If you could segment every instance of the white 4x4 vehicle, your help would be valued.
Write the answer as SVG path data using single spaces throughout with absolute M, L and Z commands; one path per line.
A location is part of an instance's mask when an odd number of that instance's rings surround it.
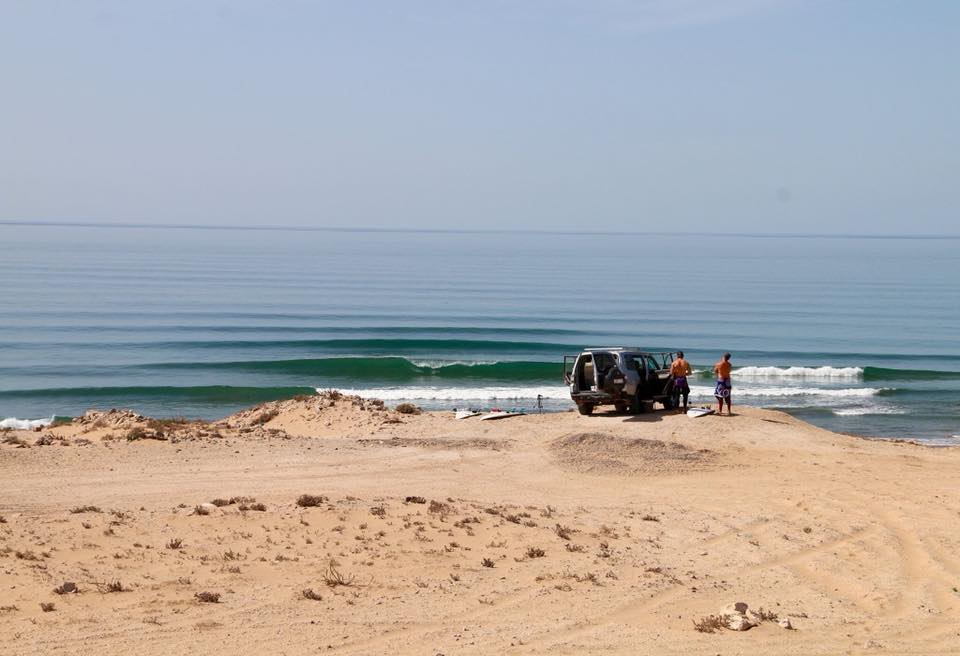
M 675 352 L 649 352 L 627 347 L 585 348 L 578 356 L 564 356 L 564 381 L 570 388 L 571 396 L 581 414 L 590 415 L 598 405 L 612 405 L 620 412 L 632 412 L 637 413 L 652 410 L 655 402 L 661 403 L 666 410 L 672 408 L 670 366 L 675 358 Z

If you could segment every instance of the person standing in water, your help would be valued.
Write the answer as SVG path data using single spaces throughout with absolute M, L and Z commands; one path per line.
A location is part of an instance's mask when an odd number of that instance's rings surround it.
M 690 390 L 687 378 L 692 372 L 690 365 L 685 359 L 683 351 L 677 351 L 677 359 L 673 361 L 670 368 L 670 372 L 673 382 L 672 392 L 673 404 L 675 408 L 679 407 L 680 398 L 682 394 L 683 402 L 682 412 L 686 412 L 688 405 L 688 401 Z
M 715 396 L 718 401 L 718 414 L 723 415 L 723 410 L 724 400 L 726 400 L 728 415 L 732 414 L 731 395 L 732 386 L 731 379 L 732 364 L 730 363 L 731 353 L 724 353 L 722 360 L 715 364 L 714 369 L 717 379 L 715 390 Z

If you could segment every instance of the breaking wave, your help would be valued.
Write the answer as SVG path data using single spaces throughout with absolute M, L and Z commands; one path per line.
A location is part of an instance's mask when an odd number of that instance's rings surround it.
M 43 419 L 18 419 L 14 417 L 11 417 L 0 420 L 0 429 L 31 430 L 36 428 L 48 426 L 53 423 L 54 417 Z

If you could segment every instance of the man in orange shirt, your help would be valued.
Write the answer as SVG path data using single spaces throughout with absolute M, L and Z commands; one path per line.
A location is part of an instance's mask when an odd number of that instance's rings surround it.
M 714 369 L 717 379 L 715 390 L 715 396 L 718 401 L 718 414 L 722 415 L 724 402 L 725 399 L 728 410 L 728 414 L 732 414 L 731 395 L 731 378 L 732 364 L 730 363 L 731 353 L 725 353 L 721 361 L 715 364 Z
M 670 374 L 673 381 L 672 393 L 673 405 L 675 408 L 679 406 L 680 397 L 683 396 L 683 412 L 686 412 L 690 390 L 687 378 L 692 372 L 690 365 L 685 359 L 683 351 L 677 351 L 677 359 L 672 362 L 670 369 Z

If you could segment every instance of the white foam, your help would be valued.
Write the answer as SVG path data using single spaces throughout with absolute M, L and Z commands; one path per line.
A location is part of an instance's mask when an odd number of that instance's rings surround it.
M 854 416 L 877 415 L 899 415 L 908 414 L 905 409 L 888 406 L 866 406 L 862 407 L 836 408 L 832 410 L 833 414 L 840 416 Z
M 363 398 L 377 398 L 385 401 L 406 400 L 433 400 L 446 401 L 475 400 L 473 401 L 536 399 L 539 394 L 545 399 L 570 400 L 570 391 L 566 386 L 556 387 L 483 387 L 463 388 L 441 387 L 410 387 L 355 389 L 339 389 L 343 394 L 359 396 Z M 323 388 L 317 388 L 317 392 L 322 392 Z
M 452 366 L 466 366 L 468 367 L 484 365 L 495 365 L 500 363 L 497 361 L 476 361 L 454 360 L 432 360 L 410 359 L 409 362 L 415 366 L 432 369 L 439 369 Z
M 734 370 L 733 374 L 736 378 L 759 379 L 774 379 L 785 378 L 815 380 L 858 380 L 862 378 L 863 369 L 859 367 L 834 367 L 830 366 L 812 367 L 799 367 L 749 366 Z
M 29 420 L 30 419 L 19 419 L 11 417 L 0 420 L 0 428 L 6 428 L 18 430 L 31 430 L 40 427 L 48 426 L 53 423 L 54 418 Z
M 809 387 L 739 387 L 735 384 L 733 390 L 734 397 L 766 397 L 770 398 L 793 397 L 865 397 L 874 396 L 882 392 L 885 388 L 854 388 L 832 389 Z M 714 387 L 691 386 L 691 394 L 713 397 Z

